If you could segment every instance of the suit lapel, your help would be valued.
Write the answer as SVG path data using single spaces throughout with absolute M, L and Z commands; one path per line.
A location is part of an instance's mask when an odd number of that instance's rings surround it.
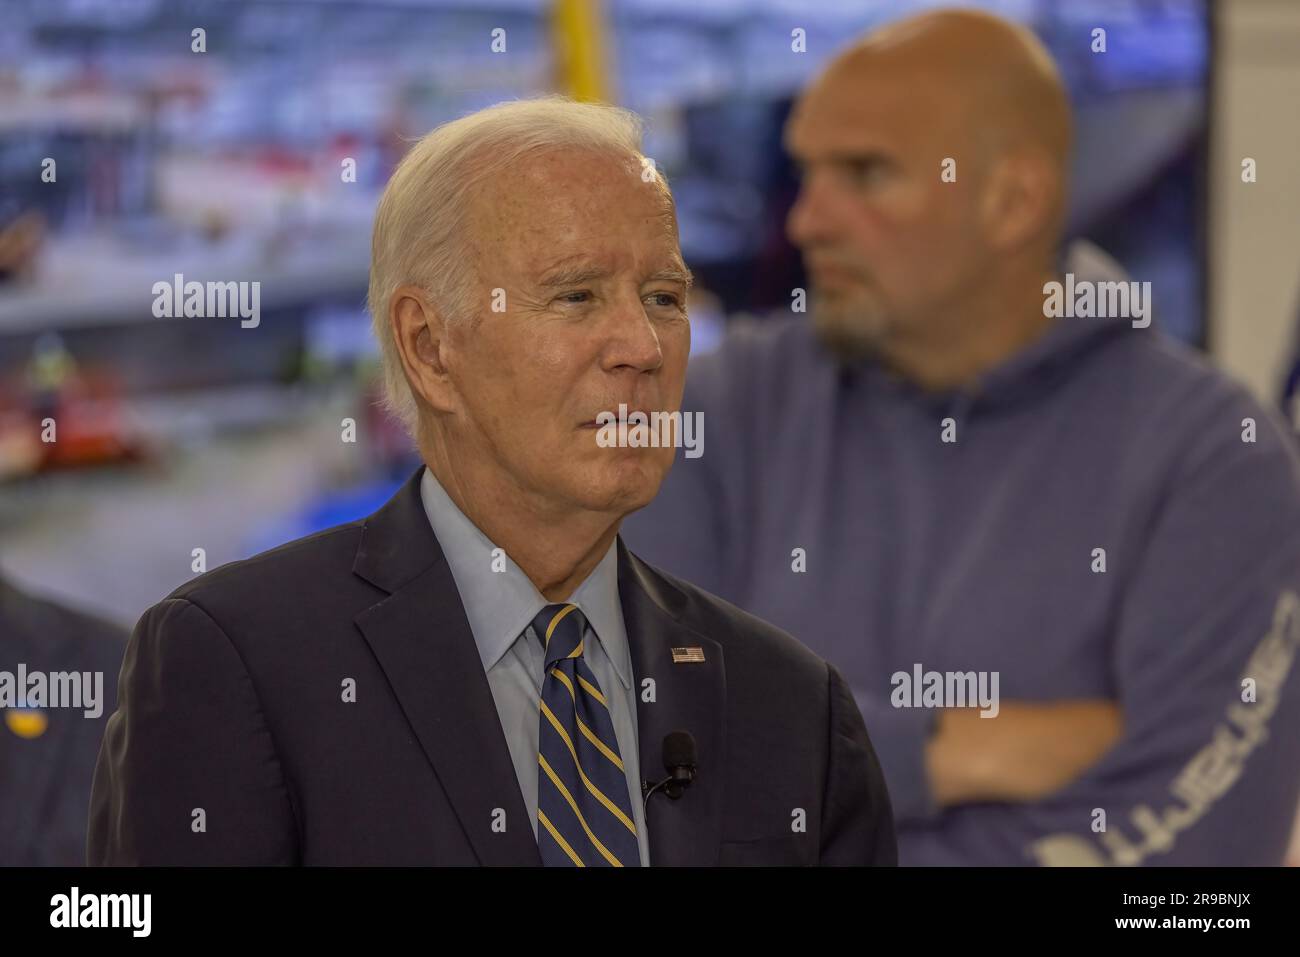
M 491 692 L 455 582 L 424 511 L 418 490 L 422 469 L 380 511 L 367 520 L 353 572 L 391 594 L 355 618 L 385 674 L 425 754 L 432 765 L 480 862 L 489 865 L 540 864 L 540 857 Z M 506 811 L 506 831 L 495 834 L 490 827 L 497 807 Z
M 662 739 L 672 731 L 688 731 L 695 739 L 698 769 L 697 777 L 678 800 L 671 800 L 660 791 L 650 798 L 646 814 L 651 865 L 712 865 L 717 863 L 721 833 L 721 811 L 723 798 L 725 675 L 721 645 L 679 623 L 688 598 L 629 552 L 620 537 L 618 544 L 620 594 L 635 676 L 641 776 L 656 783 L 666 776 L 662 758 Z M 673 648 L 701 648 L 704 661 L 673 662 Z M 653 679 L 654 701 L 647 701 L 646 679 Z

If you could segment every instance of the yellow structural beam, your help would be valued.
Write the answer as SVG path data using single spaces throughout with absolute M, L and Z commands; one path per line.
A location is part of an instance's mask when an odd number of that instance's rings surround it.
M 601 0 L 554 0 L 552 7 L 551 31 L 555 54 L 557 87 L 579 101 L 598 102 L 610 102 L 610 91 L 606 70 L 606 37 L 603 20 Z

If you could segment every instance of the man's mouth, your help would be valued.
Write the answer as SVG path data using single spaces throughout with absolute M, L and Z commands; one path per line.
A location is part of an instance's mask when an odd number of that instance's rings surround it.
M 837 284 L 842 284 L 853 281 L 858 278 L 854 272 L 842 266 L 828 265 L 820 265 L 810 268 L 814 279 L 820 283 Z
M 637 420 L 644 424 L 649 424 L 652 420 L 653 413 L 647 410 L 639 409 L 613 409 L 597 414 L 603 417 L 601 422 L 594 418 L 581 423 L 578 427 L 584 429 L 598 429 L 608 425 L 616 427 L 620 425 L 629 425 L 628 421 L 632 415 L 639 412 L 644 418 Z

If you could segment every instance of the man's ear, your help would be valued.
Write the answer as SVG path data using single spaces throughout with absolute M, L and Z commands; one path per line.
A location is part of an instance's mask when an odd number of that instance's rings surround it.
M 1009 251 L 1021 247 L 1051 228 L 1060 184 L 1048 159 L 1037 151 L 1022 149 L 1007 152 L 995 162 L 986 180 L 981 210 L 984 230 L 990 246 L 996 249 Z
M 407 379 L 418 396 L 437 411 L 452 412 L 458 408 L 458 397 L 447 367 L 449 347 L 444 316 L 429 302 L 426 291 L 415 285 L 403 285 L 396 290 L 390 300 L 389 321 Z

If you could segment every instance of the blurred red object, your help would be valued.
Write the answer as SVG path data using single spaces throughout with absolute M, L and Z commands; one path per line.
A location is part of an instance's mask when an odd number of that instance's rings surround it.
M 40 360 L 44 367 L 35 376 L 30 368 L 27 380 L 18 387 L 0 385 L 0 478 L 12 478 L 52 470 L 93 466 L 111 463 L 139 461 L 145 457 L 145 445 L 127 424 L 121 391 L 114 376 L 108 372 L 75 367 L 70 361 L 59 361 L 56 374 L 51 375 L 48 354 Z

